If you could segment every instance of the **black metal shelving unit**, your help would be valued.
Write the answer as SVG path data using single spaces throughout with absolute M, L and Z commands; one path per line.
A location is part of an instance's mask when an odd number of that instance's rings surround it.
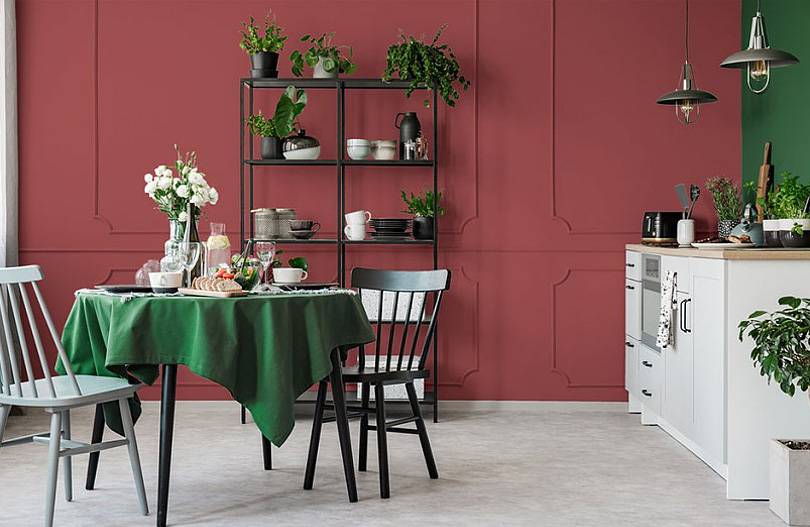
M 273 241 L 279 244 L 314 245 L 334 245 L 336 251 L 338 280 L 341 286 L 346 286 L 346 251 L 348 246 L 407 246 L 432 247 L 432 262 L 434 270 L 438 268 L 438 202 L 434 203 L 434 231 L 432 240 L 347 240 L 342 229 L 346 198 L 346 169 L 353 166 L 372 166 L 394 170 L 398 167 L 421 167 L 432 170 L 434 195 L 438 195 L 438 123 L 436 90 L 432 90 L 433 135 L 430 160 L 351 160 L 345 155 L 346 90 L 404 90 L 408 85 L 406 81 L 394 80 L 385 83 L 379 79 L 314 79 L 298 78 L 256 79 L 244 78 L 239 81 L 240 92 L 240 236 L 243 251 L 247 244 L 257 241 Z M 258 89 L 283 89 L 291 85 L 307 90 L 334 90 L 337 118 L 336 135 L 337 159 L 299 160 L 271 160 L 255 158 L 253 135 L 246 131 L 246 118 L 254 112 L 254 91 Z M 280 238 L 261 240 L 254 238 L 254 222 L 250 210 L 254 209 L 254 180 L 257 171 L 269 171 L 281 167 L 335 166 L 337 191 L 336 216 L 337 233 L 331 238 L 317 236 L 308 240 Z M 434 422 L 438 421 L 439 392 L 438 387 L 438 339 L 435 331 L 432 367 L 433 384 L 430 391 L 426 389 L 421 404 L 432 407 Z M 313 402 L 303 396 L 299 402 Z

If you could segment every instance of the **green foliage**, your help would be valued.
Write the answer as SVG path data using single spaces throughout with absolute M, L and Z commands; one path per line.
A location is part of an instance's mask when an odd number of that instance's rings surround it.
M 289 136 L 295 128 L 296 119 L 303 111 L 307 103 L 307 95 L 304 90 L 300 90 L 291 85 L 287 87 L 277 103 L 274 115 L 271 119 L 264 117 L 261 112 L 250 116 L 247 120 L 247 125 L 253 135 L 264 137 L 275 137 L 280 139 Z
M 274 15 L 268 12 L 264 20 L 264 34 L 261 35 L 258 27 L 256 26 L 254 17 L 250 16 L 249 21 L 241 23 L 243 28 L 240 32 L 242 38 L 239 45 L 245 52 L 251 55 L 261 52 L 280 52 L 283 48 L 288 37 L 282 35 L 283 30 L 277 23 Z
M 324 58 L 323 67 L 325 71 L 331 73 L 336 69 L 339 74 L 352 74 L 355 70 L 357 65 L 352 62 L 353 52 L 350 46 L 332 46 L 333 32 L 317 37 L 307 34 L 300 38 L 300 42 L 308 42 L 312 45 L 303 54 L 297 50 L 292 52 L 290 56 L 292 64 L 292 73 L 298 77 L 302 76 L 305 64 L 311 67 L 316 66 L 320 58 Z M 342 50 L 347 50 L 347 57 Z
M 308 271 L 308 262 L 306 257 L 301 256 L 297 257 L 293 257 L 288 260 L 288 265 L 292 268 L 298 268 L 304 271 Z
M 797 387 L 806 392 L 810 386 L 810 351 L 808 347 L 810 336 L 810 299 L 801 299 L 793 297 L 782 297 L 778 302 L 783 308 L 771 313 L 759 310 L 752 313 L 738 325 L 739 333 L 738 338 L 742 341 L 747 334 L 754 342 L 754 347 L 751 353 L 751 358 L 763 377 L 777 382 L 784 393 L 793 396 Z
M 735 184 L 725 177 L 714 177 L 707 180 L 705 185 L 708 191 L 711 193 L 715 209 L 719 220 L 740 220 L 742 213 L 742 201 L 740 192 Z
M 424 194 L 414 195 L 412 192 L 409 197 L 403 189 L 401 195 L 403 201 L 407 206 L 407 210 L 401 211 L 415 216 L 430 217 L 434 217 L 434 193 L 429 190 L 424 192 Z M 439 205 L 443 194 L 439 191 L 438 197 L 435 201 L 438 213 L 440 216 L 445 214 L 445 210 Z
M 459 93 L 455 86 L 457 84 L 466 91 L 471 83 L 461 74 L 460 67 L 452 50 L 447 44 L 438 45 L 438 40 L 446 27 L 445 23 L 439 29 L 430 44 L 426 44 L 412 36 L 400 35 L 401 42 L 393 44 L 387 49 L 386 66 L 382 77 L 382 81 L 390 81 L 395 73 L 402 80 L 410 81 L 406 91 L 406 96 L 410 97 L 414 90 L 422 85 L 438 90 L 439 94 L 448 106 L 454 107 L 459 97 Z M 424 103 L 427 108 L 430 102 L 426 99 Z
M 794 219 L 805 218 L 804 207 L 810 193 L 810 185 L 806 185 L 799 182 L 797 177 L 786 171 L 781 176 L 783 182 L 767 195 L 768 214 L 776 219 Z

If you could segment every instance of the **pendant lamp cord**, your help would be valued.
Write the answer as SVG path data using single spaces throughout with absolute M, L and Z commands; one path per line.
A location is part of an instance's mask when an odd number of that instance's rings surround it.
M 685 48 L 686 62 L 689 63 L 689 46 L 688 48 L 689 42 L 689 0 L 685 0 L 685 4 L 686 6 L 685 10 L 686 16 L 686 21 L 685 28 L 686 26 L 685 35 Z

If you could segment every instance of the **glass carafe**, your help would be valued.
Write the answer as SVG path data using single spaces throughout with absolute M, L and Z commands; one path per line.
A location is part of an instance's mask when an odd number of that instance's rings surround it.
M 221 265 L 226 265 L 230 264 L 230 241 L 226 234 L 224 223 L 210 223 L 210 234 L 207 240 L 207 252 L 206 265 L 209 272 L 216 269 Z

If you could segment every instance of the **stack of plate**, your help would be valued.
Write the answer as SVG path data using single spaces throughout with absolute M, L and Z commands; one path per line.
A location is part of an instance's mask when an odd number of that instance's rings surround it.
M 410 229 L 412 220 L 399 218 L 376 218 L 369 221 L 372 231 L 370 234 L 373 239 L 382 240 L 401 240 L 410 238 L 409 228 Z

